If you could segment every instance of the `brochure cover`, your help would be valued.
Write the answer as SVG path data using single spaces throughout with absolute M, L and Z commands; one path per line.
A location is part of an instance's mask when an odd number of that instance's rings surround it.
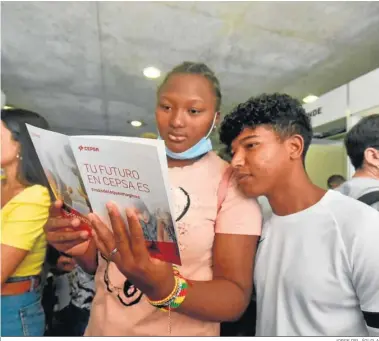
M 100 136 L 68 136 L 61 134 L 27 125 L 28 130 L 54 195 L 65 203 L 65 214 L 77 216 L 83 223 L 81 228 L 91 228 L 86 216 L 91 211 L 97 213 L 110 227 L 110 223 L 105 204 L 111 201 L 117 204 L 126 223 L 125 207 L 134 207 L 139 217 L 144 234 L 145 240 L 151 256 L 172 263 L 181 265 L 175 225 L 168 182 L 168 169 L 164 145 L 164 141 L 136 138 Z

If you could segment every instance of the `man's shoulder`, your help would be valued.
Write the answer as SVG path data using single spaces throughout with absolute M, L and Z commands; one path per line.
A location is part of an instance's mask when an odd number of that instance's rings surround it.
M 345 232 L 350 235 L 354 235 L 368 228 L 370 229 L 375 227 L 379 229 L 379 212 L 373 208 L 351 197 L 347 196 L 335 191 L 329 191 L 328 199 L 324 204 L 325 208 L 333 218 L 337 227 L 341 232 Z

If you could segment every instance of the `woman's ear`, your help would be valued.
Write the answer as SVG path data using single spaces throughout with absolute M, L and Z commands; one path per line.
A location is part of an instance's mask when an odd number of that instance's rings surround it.
M 216 129 L 219 125 L 221 121 L 221 115 L 220 111 L 217 111 L 215 114 L 216 118 L 215 119 L 214 129 L 216 130 Z

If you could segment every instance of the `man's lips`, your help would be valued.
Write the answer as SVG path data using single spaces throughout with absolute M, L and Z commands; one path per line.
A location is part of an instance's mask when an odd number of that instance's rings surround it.
M 251 177 L 251 174 L 243 173 L 239 173 L 241 174 L 236 174 L 236 178 L 238 182 L 242 182 L 246 180 Z

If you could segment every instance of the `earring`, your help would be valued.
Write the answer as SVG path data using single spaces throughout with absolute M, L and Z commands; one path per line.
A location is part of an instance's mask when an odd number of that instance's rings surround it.
M 21 157 L 19 153 L 18 155 L 17 153 L 16 158 L 22 160 L 22 155 Z

